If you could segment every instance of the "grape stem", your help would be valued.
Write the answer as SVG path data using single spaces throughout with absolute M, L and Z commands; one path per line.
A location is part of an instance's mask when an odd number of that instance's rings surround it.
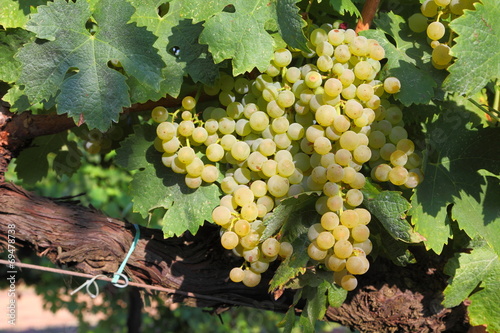
M 493 109 L 498 113 L 500 110 L 500 80 L 497 80 L 495 86 L 495 95 L 493 105 Z
M 494 113 L 492 112 L 487 108 L 483 105 L 479 103 L 473 99 L 472 98 L 468 98 L 468 100 L 482 111 L 486 113 L 488 115 L 493 119 L 498 122 L 500 122 L 500 118 Z M 500 87 L 498 88 L 496 88 L 495 100 L 496 100 L 500 93 Z M 495 103 L 494 106 L 495 111 L 497 111 L 496 107 L 495 109 Z M 496 106 L 498 109 L 498 104 Z M 495 86 L 498 87 L 498 86 L 499 85 Z
M 361 17 L 360 17 L 356 26 L 355 30 L 358 34 L 359 31 L 368 30 L 374 18 L 378 8 L 380 1 L 381 0 L 367 0 L 364 5 L 361 13 Z

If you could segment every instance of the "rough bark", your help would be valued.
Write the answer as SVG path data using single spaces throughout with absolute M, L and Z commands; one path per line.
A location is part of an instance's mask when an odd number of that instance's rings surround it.
M 43 255 L 59 266 L 92 274 L 110 274 L 116 271 L 127 252 L 134 236 L 134 229 L 131 224 L 107 217 L 98 211 L 80 206 L 75 201 L 51 199 L 37 196 L 9 183 L 0 183 L 0 248 L 7 246 L 7 224 L 16 224 L 16 246 L 29 247 L 39 255 Z M 272 272 L 265 276 L 263 281 L 257 288 L 250 288 L 228 281 L 228 272 L 239 261 L 220 248 L 217 230 L 210 225 L 205 225 L 196 236 L 188 235 L 177 238 L 163 239 L 161 231 L 142 227 L 140 240 L 127 265 L 126 273 L 133 281 L 176 289 L 186 293 L 171 295 L 170 301 L 181 302 L 191 306 L 214 308 L 216 313 L 235 305 L 243 305 L 282 312 L 288 309 L 292 301 L 292 292 L 285 292 L 277 301 L 268 293 L 266 285 Z M 328 308 L 326 318 L 366 332 L 466 332 L 465 308 L 444 309 L 440 304 L 445 280 L 433 266 L 440 264 L 431 260 L 425 261 L 425 265 L 414 265 L 410 267 L 397 267 L 382 259 L 377 259 L 369 273 L 360 278 L 360 287 L 350 295 L 342 308 Z

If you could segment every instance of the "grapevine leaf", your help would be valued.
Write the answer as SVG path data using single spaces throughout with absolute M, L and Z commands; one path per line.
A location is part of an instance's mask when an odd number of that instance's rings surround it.
M 326 311 L 327 299 L 326 294 L 328 281 L 323 281 L 316 287 L 304 286 L 304 292 L 306 299 L 307 297 L 307 302 L 306 306 L 309 319 L 312 325 L 318 320 L 323 319 L 324 315 Z
M 311 195 L 315 192 L 306 192 L 294 197 L 291 197 L 284 200 L 274 209 L 272 215 L 264 219 L 265 228 L 260 239 L 262 241 L 276 234 L 281 227 L 286 224 L 287 225 L 300 222 L 301 218 L 299 217 L 304 213 L 303 209 L 313 204 L 317 199 L 317 195 Z
M 190 18 L 196 23 L 208 20 L 208 19 L 216 14 L 221 12 L 223 9 L 232 4 L 232 1 L 228 0 L 195 0 L 193 1 L 184 1 L 182 7 L 180 11 L 180 16 Z
M 299 237 L 298 237 L 293 241 L 291 243 L 293 247 L 293 252 L 291 256 L 286 258 L 280 265 L 277 269 L 270 283 L 269 291 L 277 289 L 283 288 L 285 284 L 294 278 L 306 271 L 305 267 L 309 259 L 307 252 L 308 243 L 309 243 L 306 232 Z
M 490 80 L 500 78 L 500 2 L 493 0 L 485 0 L 475 4 L 476 10 L 474 11 L 466 10 L 464 14 L 451 22 L 450 27 L 459 35 L 455 39 L 456 43 L 452 48 L 450 53 L 458 59 L 449 68 L 450 74 L 444 82 L 444 88 L 449 91 L 457 92 L 461 94 L 473 94 L 481 90 Z
M 411 263 L 415 263 L 415 259 L 412 253 L 408 249 L 408 243 L 394 239 L 393 237 L 385 228 L 381 223 L 372 223 L 370 225 L 371 234 L 370 238 L 373 244 L 373 250 L 371 254 L 374 258 L 380 255 L 390 259 L 395 265 L 401 266 L 405 266 Z
M 276 18 L 276 12 L 275 3 L 267 0 L 257 0 L 253 1 L 241 0 L 236 0 L 231 3 L 234 7 L 234 12 L 220 12 L 207 19 L 204 25 L 204 29 L 200 36 L 200 43 L 207 44 L 210 52 L 212 53 L 214 60 L 218 63 L 226 59 L 232 59 L 233 65 L 233 74 L 236 75 L 253 70 L 254 67 L 262 71 L 266 70 L 273 55 L 273 39 L 265 29 L 266 22 Z
M 285 42 L 290 46 L 309 53 L 309 49 L 306 44 L 307 40 L 302 29 L 305 25 L 305 22 L 298 13 L 298 8 L 295 4 L 300 0 L 282 0 L 277 2 L 277 10 L 276 8 L 278 27 L 280 32 Z
M 301 332 L 306 333 L 313 333 L 315 332 L 313 324 L 310 319 L 307 307 L 306 307 L 301 314 L 300 318 L 299 319 L 299 324 L 301 328 Z
M 56 0 L 46 6 L 39 6 L 38 11 L 27 24 L 27 29 L 35 33 L 39 39 L 24 46 L 16 56 L 22 63 L 22 73 L 17 83 L 25 86 L 25 93 L 33 104 L 57 95 L 57 108 L 59 114 L 66 113 L 78 122 L 82 116 L 90 128 L 97 128 L 104 132 L 110 126 L 112 121 L 117 121 L 122 108 L 130 105 L 126 77 L 108 66 L 109 60 L 118 60 L 127 74 L 133 76 L 152 89 L 158 90 L 161 77 L 158 73 L 163 66 L 163 62 L 152 46 L 156 38 L 144 29 L 127 23 L 133 12 L 133 7 L 125 1 L 100 0 L 92 14 L 87 1 L 70 2 Z M 97 32 L 93 35 L 86 28 L 86 22 L 92 18 L 97 23 Z
M 426 246 L 439 254 L 451 235 L 450 223 L 446 220 L 448 206 L 452 204 L 451 214 L 452 218 L 457 220 L 460 229 L 464 230 L 470 237 L 483 236 L 496 252 L 500 254 L 500 238 L 496 235 L 500 234 L 500 185 L 497 178 L 483 175 L 485 170 L 494 174 L 500 174 L 500 146 L 493 143 L 498 141 L 500 130 L 496 128 L 490 128 L 468 129 L 465 125 L 470 114 L 461 112 L 452 105 L 445 105 L 446 109 L 435 123 L 429 125 L 427 130 L 428 152 L 428 160 L 424 168 L 425 180 L 417 187 L 412 199 L 412 221 L 415 226 L 415 230 L 421 234 L 427 239 Z
M 395 239 L 403 241 L 407 243 L 417 243 L 422 241 L 423 237 L 414 231 L 411 226 L 406 220 L 406 212 L 409 210 L 410 206 L 409 202 L 402 196 L 400 192 L 394 191 L 382 191 L 369 182 L 368 181 L 362 191 L 365 198 L 364 203 L 365 207 L 379 220 L 387 232 Z
M 330 4 L 334 9 L 336 11 L 341 15 L 345 15 L 346 12 L 351 14 L 352 15 L 356 15 L 356 17 L 360 17 L 361 15 L 358 9 L 351 0 L 330 0 Z
M 29 18 L 29 14 L 33 12 L 35 7 L 46 3 L 48 1 L 38 0 L 0 0 L 0 24 L 4 29 L 11 28 L 24 28 Z
M 194 234 L 205 220 L 211 221 L 211 211 L 218 205 L 220 192 L 218 186 L 214 184 L 203 186 L 196 190 L 189 189 L 184 183 L 184 175 L 176 174 L 162 164 L 161 159 L 161 154 L 154 149 L 153 144 L 156 132 L 154 126 L 138 126 L 134 128 L 134 134 L 123 141 L 117 152 L 116 163 L 129 170 L 138 170 L 134 175 L 130 187 L 134 205 L 134 211 L 139 213 L 146 218 L 150 212 L 157 208 L 167 209 L 162 221 L 162 227 L 165 237 L 180 235 L 187 230 Z
M 7 92 L 2 98 L 2 100 L 9 103 L 11 107 L 10 108 L 10 112 L 18 112 L 27 110 L 30 106 L 29 100 L 22 89 L 19 86 L 15 85 L 10 88 Z
M 385 49 L 387 61 L 382 70 L 382 74 L 386 77 L 393 76 L 397 77 L 401 83 L 401 91 L 394 96 L 406 106 L 412 104 L 428 104 L 434 96 L 434 88 L 438 86 L 430 73 L 432 73 L 431 65 L 422 63 L 421 59 L 425 53 L 429 53 L 430 49 L 425 43 L 418 43 L 414 34 L 409 29 L 403 18 L 390 12 L 389 14 L 381 13 L 379 19 L 376 20 L 378 30 L 367 30 L 359 33 L 366 37 L 376 39 L 379 43 Z M 387 39 L 386 34 L 392 37 L 396 41 L 396 46 Z
M 18 60 L 14 59 L 14 55 L 20 47 L 30 39 L 33 34 L 23 29 L 9 29 L 5 31 L 0 31 L 0 81 L 11 83 L 17 79 L 20 73 L 21 68 L 21 64 Z
M 184 78 L 184 74 L 189 74 L 195 82 L 201 82 L 205 84 L 212 84 L 217 77 L 221 65 L 215 65 L 207 46 L 198 43 L 199 36 L 203 28 L 201 23 L 194 24 L 186 14 L 187 7 L 194 4 L 202 5 L 195 1 L 189 2 L 174 0 L 169 3 L 169 11 L 162 17 L 158 15 L 157 7 L 165 2 L 161 0 L 129 0 L 136 10 L 131 20 L 146 28 L 158 37 L 154 45 L 159 50 L 159 54 L 166 64 L 161 73 L 163 79 L 158 92 L 142 85 L 140 81 L 133 78 L 129 81 L 133 102 L 144 102 L 148 100 L 157 100 L 167 94 L 178 97 Z
M 292 330 L 295 325 L 296 316 L 295 311 L 295 309 L 292 305 L 286 313 L 285 316 L 279 324 L 278 327 L 283 327 L 283 333 L 292 332 Z
M 451 276 L 449 284 L 444 291 L 444 296 L 443 305 L 447 307 L 453 307 L 459 305 L 462 301 L 468 297 L 471 302 L 468 311 L 472 325 L 481 325 L 486 324 L 491 331 L 495 332 L 499 330 L 498 315 L 500 311 L 500 283 L 498 277 L 500 273 L 500 261 L 498 255 L 486 242 L 479 240 L 474 240 L 471 245 L 472 249 L 471 253 L 458 253 L 445 265 L 444 270 L 446 274 Z M 481 289 L 473 293 L 473 292 L 479 285 Z
M 488 246 L 486 242 L 474 241 L 471 245 L 472 250 L 470 254 L 466 253 L 458 253 L 451 259 L 447 263 L 444 268 L 444 273 L 451 276 L 450 282 L 444 291 L 444 296 L 443 305 L 447 307 L 453 307 L 458 305 L 473 292 L 477 286 L 487 275 L 491 273 L 500 262 L 497 254 Z
M 333 307 L 340 307 L 344 302 L 347 296 L 347 290 L 344 289 L 337 285 L 333 283 L 328 284 L 327 293 L 327 297 L 329 305 Z
M 67 143 L 67 133 L 60 133 L 54 135 L 37 137 L 33 142 L 31 146 L 23 150 L 16 159 L 16 166 L 15 170 L 18 178 L 22 179 L 24 183 L 30 184 L 34 184 L 44 178 L 47 174 L 49 170 L 49 164 L 48 155 L 51 153 L 58 153 L 63 145 Z M 79 162 L 73 167 L 73 171 L 79 167 Z M 36 168 L 32 167 L 36 164 Z

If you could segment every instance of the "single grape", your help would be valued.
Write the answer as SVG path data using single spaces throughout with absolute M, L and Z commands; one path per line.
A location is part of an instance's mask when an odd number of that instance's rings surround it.
M 438 40 L 442 38 L 444 36 L 445 32 L 445 28 L 443 24 L 443 23 L 436 21 L 429 24 L 426 31 L 427 32 L 427 36 L 432 40 Z
M 181 103 L 183 108 L 187 110 L 193 110 L 196 105 L 196 101 L 194 97 L 190 96 L 187 96 L 183 98 Z
M 238 282 L 242 282 L 244 277 L 244 270 L 239 267 L 235 267 L 230 271 L 230 275 L 229 276 L 231 280 L 232 281 L 238 283 Z
M 263 242 L 261 246 L 261 250 L 263 254 L 269 257 L 272 257 L 279 254 L 281 246 L 279 242 L 274 238 L 268 238 Z
M 244 271 L 244 276 L 242 281 L 245 286 L 250 287 L 254 287 L 258 285 L 260 283 L 261 279 L 261 274 L 254 272 L 250 269 L 248 269 Z
M 399 79 L 398 79 L 394 77 L 389 77 L 384 80 L 384 89 L 387 93 L 392 94 L 394 94 L 400 91 L 401 87 L 401 83 L 400 83 Z
M 413 32 L 420 33 L 426 31 L 428 25 L 427 21 L 427 17 L 422 14 L 419 13 L 415 13 L 408 18 L 408 23 L 409 27 Z
M 164 107 L 160 106 L 158 106 L 153 109 L 153 111 L 152 109 L 151 116 L 154 122 L 160 123 L 165 122 L 168 118 L 168 110 Z

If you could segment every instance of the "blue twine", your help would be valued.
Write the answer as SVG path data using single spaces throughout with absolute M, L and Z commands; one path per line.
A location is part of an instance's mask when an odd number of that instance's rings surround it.
M 122 273 L 125 267 L 128 260 L 135 249 L 136 246 L 140 237 L 140 230 L 138 224 L 133 224 L 136 231 L 134 239 L 132 244 L 125 258 L 122 262 L 118 269 L 114 274 L 111 283 L 116 287 L 120 288 L 124 288 L 128 286 L 129 281 L 126 275 Z M 92 278 L 88 280 L 79 287 L 70 293 L 71 296 L 81 289 L 85 287 L 87 292 L 91 298 L 96 298 L 99 293 L 99 288 L 95 280 L 100 277 L 107 277 L 104 275 L 97 275 Z M 95 294 L 89 289 L 92 284 L 95 289 Z M 121 277 L 124 282 L 120 283 L 119 281 Z

